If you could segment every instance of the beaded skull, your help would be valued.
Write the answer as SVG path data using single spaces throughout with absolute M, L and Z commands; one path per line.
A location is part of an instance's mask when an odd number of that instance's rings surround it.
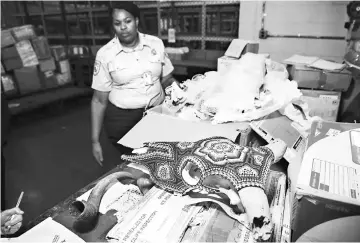
M 245 187 L 259 187 L 263 189 L 268 175 L 270 166 L 274 159 L 274 154 L 268 147 L 251 147 L 241 146 L 224 137 L 212 137 L 193 142 L 153 142 L 145 143 L 146 152 L 141 154 L 122 155 L 122 159 L 145 166 L 150 171 L 150 176 L 154 183 L 165 190 L 177 193 L 182 195 L 192 190 L 204 190 L 209 193 L 214 193 L 218 192 L 216 188 L 203 184 L 204 180 L 209 176 L 219 176 L 224 179 L 228 180 L 237 191 Z M 196 179 L 188 177 L 184 171 L 188 169 L 190 165 L 194 165 L 198 168 L 197 172 L 198 176 Z

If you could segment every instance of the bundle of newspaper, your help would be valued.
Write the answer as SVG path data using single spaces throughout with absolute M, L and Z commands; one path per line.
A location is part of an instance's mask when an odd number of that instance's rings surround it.
M 255 242 L 252 231 L 250 229 L 250 224 L 244 222 L 247 222 L 247 218 L 246 214 L 240 214 L 243 219 L 243 223 L 240 222 L 228 216 L 219 206 L 214 203 L 212 203 L 210 207 L 197 214 L 193 221 L 189 225 L 189 227 L 181 241 L 182 243 L 199 242 L 232 242 L 251 243 Z
M 290 196 L 289 189 L 287 189 L 285 200 L 285 206 L 284 213 L 282 230 L 280 242 L 288 243 L 291 242 L 291 236 L 290 219 L 290 215 L 291 211 L 290 206 Z
M 284 173 L 279 179 L 278 181 L 276 190 L 275 195 L 270 206 L 270 210 L 272 221 L 274 225 L 272 237 L 272 242 L 280 242 L 281 237 L 282 233 L 283 224 L 284 212 L 285 205 L 286 183 L 286 176 Z
M 203 205 L 189 205 L 192 204 L 187 197 L 181 197 L 174 195 L 156 187 L 153 187 L 139 202 L 137 206 L 132 211 L 128 212 L 123 222 L 119 223 L 112 228 L 107 235 L 107 240 L 114 242 L 120 242 L 124 243 L 137 242 L 149 243 L 154 242 L 179 242 L 193 217 L 202 209 Z

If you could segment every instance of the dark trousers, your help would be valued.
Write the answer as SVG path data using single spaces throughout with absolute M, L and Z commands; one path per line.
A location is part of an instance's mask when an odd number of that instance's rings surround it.
M 105 112 L 104 121 L 104 128 L 110 141 L 120 152 L 122 154 L 127 153 L 125 154 L 131 153 L 132 149 L 116 143 L 129 131 L 143 118 L 144 108 L 138 109 L 125 109 L 119 108 L 114 105 L 109 101 Z

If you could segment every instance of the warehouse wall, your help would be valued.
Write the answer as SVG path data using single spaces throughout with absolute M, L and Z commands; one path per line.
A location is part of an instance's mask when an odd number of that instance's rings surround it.
M 305 35 L 346 36 L 346 30 L 343 25 L 347 21 L 346 6 L 348 2 L 344 1 L 335 1 L 329 2 L 319 1 L 315 2 L 303 1 L 292 1 L 288 2 L 282 1 L 266 1 L 266 7 L 265 28 L 271 34 L 294 35 L 300 34 Z M 346 40 L 331 40 L 274 38 L 269 38 L 264 40 L 260 40 L 260 53 L 269 53 L 274 60 L 281 61 L 294 54 L 313 55 L 340 61 L 345 53 L 346 44 Z M 261 27 L 262 5 L 262 1 L 246 1 L 241 3 L 240 10 L 240 15 L 239 38 L 258 40 L 259 31 Z

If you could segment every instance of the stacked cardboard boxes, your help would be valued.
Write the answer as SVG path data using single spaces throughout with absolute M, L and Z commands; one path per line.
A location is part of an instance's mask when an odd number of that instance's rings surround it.
M 70 68 L 58 68 L 61 63 L 70 63 L 66 59 L 66 54 L 64 46 L 58 46 L 51 48 L 47 40 L 44 36 L 36 36 L 33 26 L 29 25 L 16 27 L 2 31 L 1 36 L 1 77 L 3 91 L 9 99 L 16 96 L 30 94 L 38 91 L 56 87 L 71 82 Z M 59 79 L 58 76 L 59 75 L 66 78 Z

